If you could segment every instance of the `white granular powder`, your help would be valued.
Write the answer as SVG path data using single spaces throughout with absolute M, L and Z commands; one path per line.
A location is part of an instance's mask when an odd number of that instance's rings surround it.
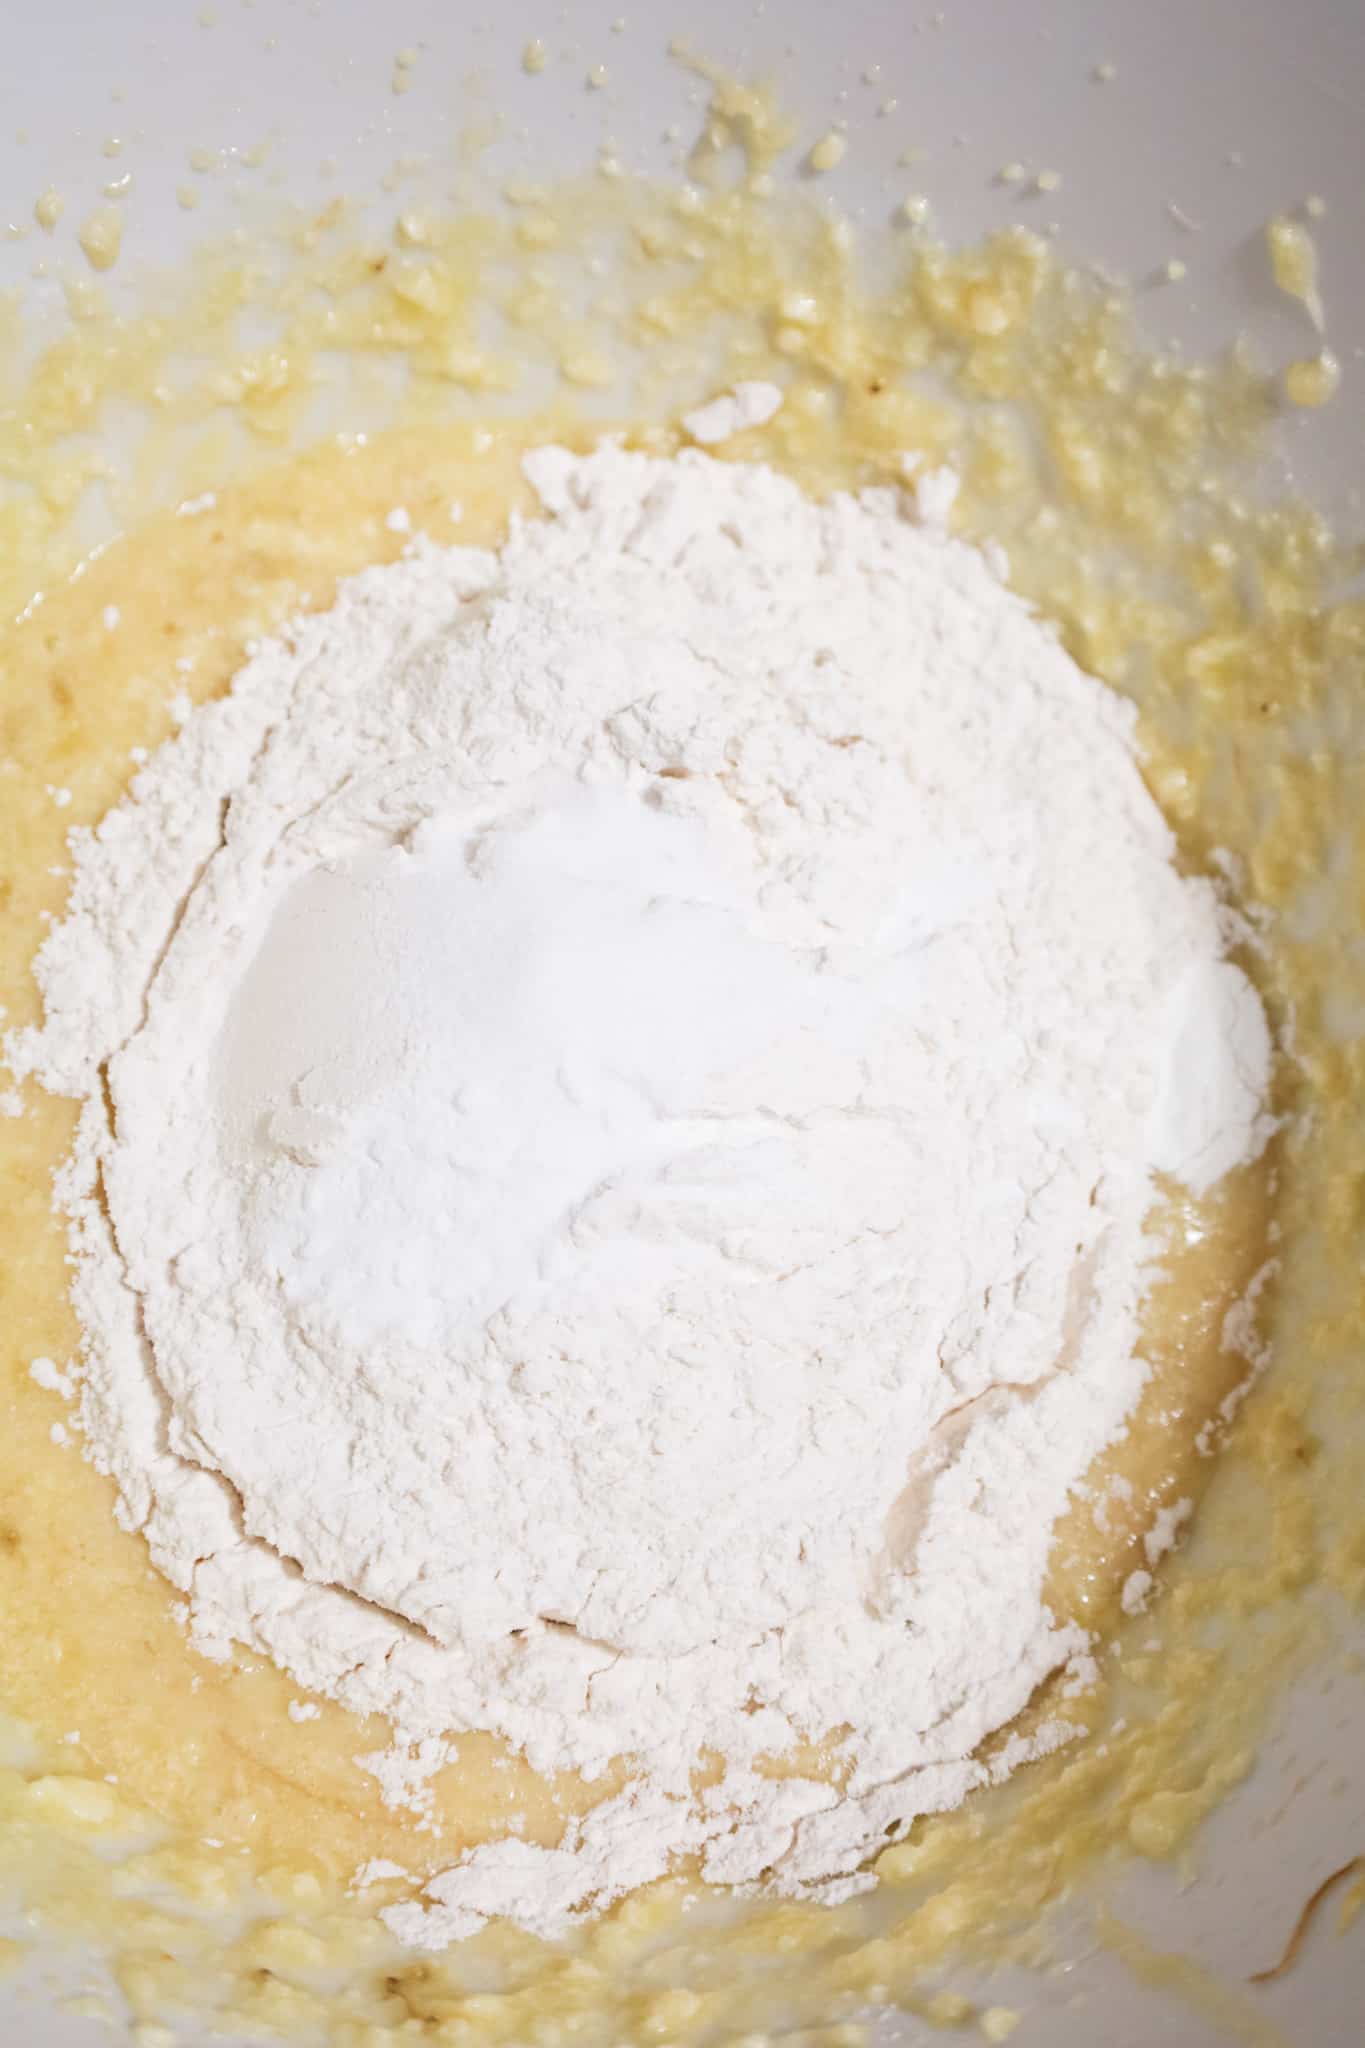
M 869 1850 L 988 1776 L 974 1753 L 1086 1639 L 1048 1614 L 1041 1595 L 1054 1519 L 1133 1404 L 1155 1172 L 1202 1191 L 1262 1144 L 1269 1038 L 1210 885 L 1177 876 L 1171 838 L 1135 766 L 1132 710 L 1081 671 L 981 560 L 885 490 L 815 506 L 778 475 L 693 454 L 662 462 L 608 447 L 585 459 L 547 448 L 526 464 L 547 516 L 515 527 L 502 554 L 426 544 L 344 586 L 334 610 L 259 648 L 225 700 L 196 711 L 95 833 L 76 835 L 72 905 L 39 956 L 46 1024 L 11 1040 L 11 1064 L 85 1104 L 59 1190 L 74 1230 L 86 1438 L 210 1655 L 264 1651 L 306 1688 L 391 1719 L 395 1746 L 370 1761 L 390 1796 L 417 1803 L 462 1730 L 495 1730 L 544 1772 L 630 1763 L 625 1786 L 546 1850 L 509 1838 L 475 1849 L 390 1920 L 406 1940 L 436 1945 L 500 1913 L 547 1934 L 695 1853 L 713 1880 L 846 1896 Z M 844 1787 L 759 1766 L 836 1731 Z M 1008 1744 L 990 1776 L 1064 1735 Z M 724 1772 L 694 1797 L 703 1752 Z
M 748 380 L 736 384 L 730 392 L 721 395 L 683 416 L 683 426 L 692 439 L 701 444 L 716 444 L 752 427 L 764 424 L 776 415 L 783 402 L 783 394 L 777 386 L 758 380 Z

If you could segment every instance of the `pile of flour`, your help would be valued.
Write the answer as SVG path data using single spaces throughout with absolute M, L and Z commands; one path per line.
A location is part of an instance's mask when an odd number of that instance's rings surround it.
M 551 447 L 526 462 L 545 517 L 517 525 L 501 554 L 426 545 L 345 585 L 334 609 L 255 651 L 226 699 L 195 712 L 96 832 L 76 835 L 72 905 L 38 960 L 47 1021 L 10 1041 L 11 1065 L 85 1105 L 59 1194 L 74 1229 L 85 1435 L 210 1656 L 249 1645 L 318 1693 L 391 1718 L 395 1748 L 373 1764 L 392 1796 L 412 1798 L 462 1729 L 495 1730 L 544 1772 L 630 1763 L 626 1785 L 545 1851 L 512 1838 L 474 1850 L 392 1919 L 407 1940 L 437 1944 L 501 1913 L 547 1934 L 695 1853 L 710 1879 L 840 1897 L 872 1847 L 982 1780 L 978 1748 L 1084 1640 L 1041 1601 L 1053 1521 L 1133 1404 L 1154 1173 L 1201 1191 L 1261 1146 L 1270 1048 L 1258 1000 L 1233 964 L 1212 887 L 1176 875 L 1171 839 L 1135 767 L 1132 710 L 1078 669 L 976 552 L 921 524 L 893 491 L 815 505 L 774 473 L 690 454 L 662 462 L 608 447 L 582 459 Z M 758 1768 L 836 1730 L 843 1785 Z M 703 1751 L 725 1769 L 694 1797 Z

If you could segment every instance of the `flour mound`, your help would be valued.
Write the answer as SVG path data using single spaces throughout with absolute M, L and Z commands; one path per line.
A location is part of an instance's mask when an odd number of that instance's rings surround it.
M 47 1021 L 10 1041 L 11 1064 L 85 1104 L 59 1194 L 73 1221 L 87 1439 L 210 1656 L 244 1643 L 316 1692 L 391 1719 L 396 1749 L 373 1764 L 392 1796 L 414 1798 L 458 1730 L 494 1730 L 545 1772 L 631 1762 L 626 1784 L 546 1850 L 511 1839 L 474 1850 L 392 1919 L 407 1940 L 434 1945 L 502 1913 L 547 1934 L 695 1853 L 711 1879 L 844 1896 L 870 1848 L 983 1780 L 978 1748 L 1083 1641 L 1041 1599 L 1053 1522 L 1132 1406 L 1154 1174 L 1203 1190 L 1264 1142 L 1269 1043 L 1259 1003 L 1226 952 L 1212 887 L 1176 875 L 1171 838 L 1136 769 L 1132 710 L 1079 669 L 973 550 L 923 526 L 892 491 L 814 505 L 776 474 L 691 453 L 663 462 L 608 447 L 585 459 L 547 448 L 526 463 L 546 516 L 516 525 L 500 554 L 417 543 L 252 656 L 225 700 L 196 711 L 94 834 L 77 835 L 72 905 L 38 961 Z M 839 1730 L 845 1787 L 760 1765 Z M 724 1761 L 719 1783 L 692 1794 L 702 1752 Z

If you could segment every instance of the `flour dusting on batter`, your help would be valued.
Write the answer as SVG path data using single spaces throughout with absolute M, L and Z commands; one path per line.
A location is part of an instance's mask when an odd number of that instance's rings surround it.
M 1054 1521 L 1141 1391 L 1137 1341 L 1157 1174 L 1201 1194 L 1265 1143 L 1270 1039 L 1211 884 L 1177 875 L 1171 837 L 1136 768 L 1132 709 L 1084 674 L 976 552 L 917 522 L 898 492 L 813 503 L 768 470 L 605 449 L 585 459 L 547 448 L 527 462 L 546 517 L 517 525 L 501 554 L 414 542 L 401 562 L 354 578 L 332 610 L 258 650 L 225 700 L 194 712 L 94 834 L 76 834 L 72 907 L 39 958 L 46 1023 L 9 1041 L 11 1065 L 85 1104 L 61 1190 L 77 1250 L 85 1435 L 211 1656 L 247 1644 L 313 1691 L 392 1720 L 396 1749 L 374 1763 L 394 1795 L 414 1800 L 463 1728 L 495 1731 L 544 1772 L 629 1764 L 626 1783 L 545 1850 L 510 1838 L 477 1848 L 389 1918 L 406 1940 L 435 1947 L 499 1914 L 546 1934 L 695 1854 L 712 1880 L 843 1896 L 872 1848 L 991 1775 L 975 1753 L 1087 1639 L 1047 1613 L 1042 1592 Z M 812 1768 L 804 1747 L 837 1735 L 833 1767 Z M 694 1792 L 703 1752 L 724 1769 Z

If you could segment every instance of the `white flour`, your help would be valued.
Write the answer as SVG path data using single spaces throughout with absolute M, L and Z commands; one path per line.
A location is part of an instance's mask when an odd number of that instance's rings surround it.
M 841 1895 L 871 1847 L 984 1778 L 973 1753 L 1084 1640 L 1041 1602 L 1052 1523 L 1133 1402 L 1153 1171 L 1203 1189 L 1262 1143 L 1269 1044 L 1258 1001 L 1224 952 L 1212 887 L 1176 876 L 1170 837 L 1134 766 L 1131 710 L 1078 669 L 971 549 L 916 525 L 892 492 L 816 507 L 767 470 L 605 451 L 584 460 L 546 449 L 527 463 L 548 518 L 518 526 L 502 555 L 426 545 L 345 585 L 335 611 L 258 650 L 227 700 L 195 712 L 94 835 L 78 835 L 72 907 L 39 959 L 47 1023 L 10 1043 L 14 1067 L 86 1102 L 60 1195 L 74 1218 L 87 1437 L 211 1656 L 248 1644 L 314 1691 L 392 1719 L 396 1749 L 372 1761 L 391 1796 L 415 1799 L 461 1729 L 494 1729 L 545 1771 L 632 1760 L 629 1784 L 547 1851 L 512 1839 L 476 1850 L 391 1918 L 407 1940 L 437 1944 L 501 1913 L 548 1934 L 695 1851 L 713 1879 Z M 759 1761 L 841 1728 L 848 1785 L 759 1775 Z M 689 1778 L 703 1750 L 725 1760 L 722 1781 L 694 1800 Z
M 684 415 L 683 426 L 692 439 L 701 444 L 717 444 L 748 428 L 766 423 L 781 407 L 783 395 L 777 385 L 750 379 L 736 384 L 731 391 Z

